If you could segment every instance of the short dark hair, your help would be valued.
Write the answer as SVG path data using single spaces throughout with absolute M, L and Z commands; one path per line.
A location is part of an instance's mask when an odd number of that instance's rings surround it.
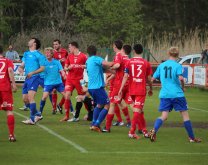
M 0 44 L 0 54 L 3 54 L 3 48 Z
M 97 51 L 97 49 L 94 45 L 90 45 L 87 49 L 87 54 L 88 52 L 89 56 L 96 55 Z
M 77 42 L 73 41 L 73 42 L 68 43 L 71 44 L 71 45 L 77 47 L 75 48 L 79 48 L 79 46 Z
M 36 50 L 40 49 L 41 45 L 41 43 L 39 39 L 35 38 L 30 38 L 33 39 L 34 39 L 36 44 Z
M 131 53 L 132 47 L 129 45 L 124 45 L 122 48 L 127 55 L 129 55 Z
M 143 46 L 140 44 L 135 44 L 133 48 L 134 51 L 138 54 L 142 54 L 143 52 Z
M 57 43 L 61 44 L 61 41 L 58 39 L 54 39 L 53 42 L 59 42 Z
M 121 50 L 123 45 L 123 42 L 121 40 L 117 40 L 113 42 L 115 43 L 114 44 L 117 48 L 117 49 Z

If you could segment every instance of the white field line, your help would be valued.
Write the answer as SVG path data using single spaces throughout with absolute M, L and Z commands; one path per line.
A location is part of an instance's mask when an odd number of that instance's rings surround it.
M 41 124 L 37 123 L 36 125 L 44 130 L 50 134 L 58 138 L 64 142 L 67 143 L 72 146 L 76 149 L 82 153 L 88 153 L 88 151 L 84 148 L 74 142 L 70 140 L 65 138 L 62 136 L 58 134 L 52 130 Z M 26 119 L 27 117 L 17 112 L 13 111 L 15 114 Z
M 201 109 L 192 107 L 188 107 L 189 109 L 198 111 L 207 112 L 208 114 L 208 110 Z

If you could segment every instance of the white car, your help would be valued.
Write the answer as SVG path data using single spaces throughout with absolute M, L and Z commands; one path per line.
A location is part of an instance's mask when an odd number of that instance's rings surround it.
M 193 55 L 188 55 L 181 57 L 178 58 L 177 62 L 181 64 L 185 64 L 183 65 L 188 64 L 196 64 L 200 58 L 201 56 L 201 54 L 191 54 Z

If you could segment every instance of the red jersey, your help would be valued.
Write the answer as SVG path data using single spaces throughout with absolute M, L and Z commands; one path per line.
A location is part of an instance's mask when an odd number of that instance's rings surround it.
M 11 89 L 11 85 L 9 76 L 8 69 L 10 66 L 13 70 L 14 66 L 12 61 L 6 58 L 2 57 L 0 57 L 0 91 L 10 91 Z
M 117 53 L 114 59 L 114 64 L 119 63 L 120 65 L 120 67 L 116 70 L 115 79 L 114 83 L 117 85 L 121 85 L 122 80 L 124 75 L 124 70 L 126 65 L 129 60 L 129 57 L 126 55 L 121 55 L 121 53 Z
M 59 48 L 61 49 L 58 51 L 54 49 L 53 54 L 54 52 L 53 58 L 54 58 L 60 61 L 61 60 L 63 60 L 61 63 L 63 67 L 64 68 L 66 57 L 67 59 L 68 54 L 67 50 L 63 48 Z
M 149 75 L 152 75 L 152 69 L 150 63 L 144 59 L 140 57 L 135 57 L 131 58 L 126 66 L 125 73 L 126 71 L 129 75 L 129 89 L 130 95 L 146 95 L 146 80 Z
M 67 80 L 72 79 L 77 79 L 75 80 L 79 79 L 79 80 L 83 79 L 83 75 L 84 69 L 83 64 L 84 66 L 87 60 L 87 56 L 83 53 L 81 51 L 78 55 L 70 54 L 68 56 L 65 62 L 66 65 L 71 65 L 74 67 L 68 71 Z

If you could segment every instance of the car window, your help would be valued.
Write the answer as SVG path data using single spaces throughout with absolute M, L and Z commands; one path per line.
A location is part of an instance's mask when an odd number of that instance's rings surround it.
M 200 57 L 197 57 L 193 58 L 193 59 L 192 63 L 195 64 L 197 63 Z
M 181 64 L 190 64 L 191 63 L 191 59 L 188 59 L 186 60 Z

